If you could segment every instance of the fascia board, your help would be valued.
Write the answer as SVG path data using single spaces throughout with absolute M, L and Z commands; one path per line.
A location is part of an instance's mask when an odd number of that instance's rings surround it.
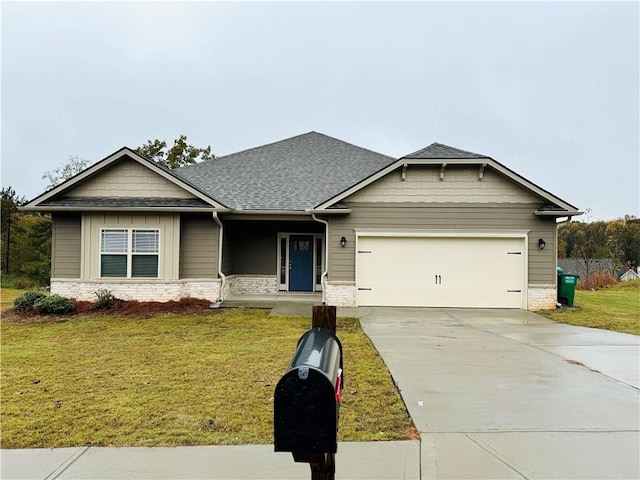
M 458 230 L 444 229 L 428 229 L 430 230 L 420 229 L 411 230 L 405 229 L 389 229 L 379 230 L 359 229 L 353 229 L 357 236 L 366 237 L 399 237 L 436 238 L 526 238 L 530 231 L 528 230 L 468 230 L 462 229 Z
M 26 210 L 41 210 L 40 204 L 69 190 L 82 181 L 95 175 L 125 155 L 163 177 L 198 198 L 210 204 L 216 209 L 226 209 L 226 206 L 218 202 L 182 180 L 159 167 L 152 161 L 142 156 L 128 147 L 122 147 L 122 148 L 55 187 L 30 201 L 23 208 Z
M 533 213 L 537 216 L 548 217 L 564 217 L 568 216 L 570 217 L 575 216 L 579 216 L 584 214 L 584 212 L 576 210 L 560 211 L 555 211 L 551 210 L 547 211 L 543 210 L 538 210 Z
M 26 205 L 18 208 L 19 211 L 50 212 L 106 212 L 110 211 L 123 212 L 186 212 L 203 213 L 219 212 L 224 213 L 230 211 L 226 208 L 220 209 L 209 207 L 137 207 L 133 206 L 127 207 L 82 207 L 76 206 L 72 207 L 58 206 L 30 206 Z

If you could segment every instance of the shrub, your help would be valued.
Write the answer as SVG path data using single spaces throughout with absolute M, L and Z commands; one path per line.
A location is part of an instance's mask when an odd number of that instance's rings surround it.
M 20 295 L 15 299 L 13 304 L 14 308 L 17 312 L 26 312 L 34 309 L 36 303 L 47 297 L 43 293 L 36 291 L 30 290 Z
M 617 284 L 617 280 L 615 276 L 611 273 L 607 271 L 597 271 L 590 274 L 585 278 L 579 278 L 576 288 L 582 290 L 596 290 Z
M 51 295 L 51 296 L 43 298 L 35 302 L 34 307 L 40 314 L 66 314 L 74 312 L 74 306 L 70 299 L 57 295 Z
M 115 297 L 110 290 L 106 289 L 100 289 L 94 292 L 97 298 L 93 308 L 97 310 L 104 310 L 112 308 L 114 306 L 116 298 Z

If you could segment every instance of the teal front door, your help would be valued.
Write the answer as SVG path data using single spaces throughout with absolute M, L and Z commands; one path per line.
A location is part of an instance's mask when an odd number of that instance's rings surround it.
M 313 260 L 314 238 L 312 235 L 291 235 L 289 241 L 289 259 L 290 263 L 289 280 L 289 291 L 313 291 Z

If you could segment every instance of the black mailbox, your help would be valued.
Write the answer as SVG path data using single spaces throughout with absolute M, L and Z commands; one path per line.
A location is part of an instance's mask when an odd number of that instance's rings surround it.
M 337 429 L 342 386 L 342 347 L 340 341 L 331 331 L 321 328 L 315 328 L 306 332 L 299 340 L 296 351 L 288 368 L 276 387 L 274 397 L 274 440 L 276 452 L 293 452 L 295 461 L 299 461 L 296 454 L 304 454 L 337 453 Z

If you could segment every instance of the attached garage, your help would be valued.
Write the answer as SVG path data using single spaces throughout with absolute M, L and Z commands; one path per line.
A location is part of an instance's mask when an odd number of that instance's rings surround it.
M 526 233 L 515 233 L 442 234 L 357 233 L 356 284 L 356 300 L 358 306 L 468 307 L 481 308 L 526 308 Z

